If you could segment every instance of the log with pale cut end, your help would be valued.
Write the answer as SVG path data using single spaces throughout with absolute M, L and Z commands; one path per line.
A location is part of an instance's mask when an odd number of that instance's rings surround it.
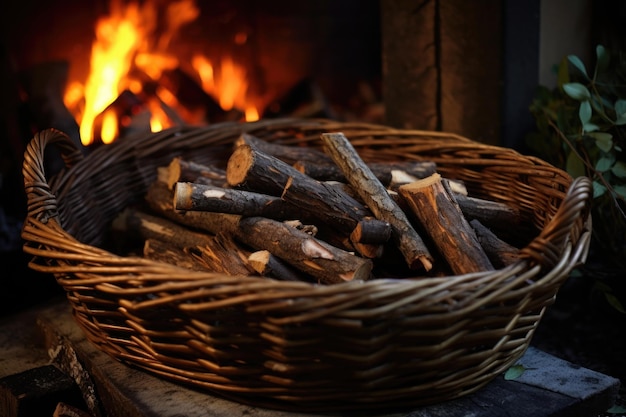
M 299 208 L 278 197 L 250 191 L 220 187 L 211 185 L 186 182 L 177 182 L 174 188 L 174 207 L 178 210 L 185 210 L 236 214 L 244 216 L 258 216 L 281 220 L 300 218 L 304 219 L 302 212 Z
M 295 170 L 289 165 L 269 155 L 255 149 L 254 147 L 244 144 L 235 148 L 227 163 L 226 176 L 228 185 L 232 187 L 236 187 L 266 194 L 280 197 L 284 187 L 291 175 L 291 170 Z
M 356 280 L 366 280 L 370 278 L 373 266 L 372 261 L 339 249 L 313 237 L 308 234 L 286 224 L 269 219 L 256 217 L 241 218 L 237 238 L 245 239 L 245 243 L 258 250 L 267 250 L 293 267 L 304 272 L 324 284 L 334 284 Z
M 226 171 L 213 165 L 205 165 L 191 161 L 186 160 L 179 157 L 175 157 L 166 168 L 167 175 L 165 181 L 169 188 L 173 188 L 177 182 L 193 182 L 221 186 L 226 184 Z
M 214 234 L 221 233 L 232 233 L 236 230 L 238 222 L 241 216 L 234 214 L 198 211 L 182 211 L 174 209 L 173 195 L 173 190 L 168 188 L 165 182 L 157 180 L 150 184 L 145 196 L 145 200 L 150 208 L 155 212 L 160 214 L 169 219 L 177 222 L 180 224 L 210 232 Z
M 350 234 L 364 217 L 372 217 L 371 211 L 363 204 L 339 188 L 316 180 L 298 171 L 291 166 L 276 158 L 247 145 L 241 145 L 235 149 L 227 164 L 227 179 L 229 184 L 234 187 L 242 187 L 255 192 L 278 196 L 301 210 L 307 218 L 314 217 L 327 227 L 336 228 L 340 233 Z
M 256 272 L 262 276 L 266 276 L 283 281 L 302 281 L 304 276 L 301 272 L 299 274 L 290 266 L 285 263 L 280 259 L 267 250 L 262 250 L 251 253 L 248 258 L 248 262 Z
M 231 235 L 240 242 L 256 250 L 267 250 L 295 268 L 311 276 L 321 283 L 331 284 L 353 280 L 362 280 L 369 279 L 373 265 L 371 260 L 363 258 L 324 242 L 299 229 L 278 221 L 261 217 L 243 217 L 238 215 L 210 212 L 178 211 L 173 208 L 173 190 L 169 190 L 164 182 L 156 181 L 150 185 L 146 198 L 151 208 L 162 215 L 183 225 L 217 234 L 222 233 Z
M 246 145 L 251 146 L 264 153 L 272 156 L 290 165 L 292 165 L 299 161 L 306 163 L 323 164 L 332 164 L 332 160 L 322 151 L 308 146 L 285 145 L 267 141 L 247 133 L 243 133 L 235 142 L 235 147 L 242 145 Z
M 445 259 L 454 273 L 459 274 L 492 270 L 494 269 L 487 255 L 481 246 L 473 229 L 465 218 L 459 206 L 456 202 L 446 182 L 442 180 L 440 175 L 436 173 L 427 178 L 399 187 L 398 191 L 419 221 L 422 227 L 428 234 L 440 253 Z
M 365 203 L 378 219 L 388 222 L 392 228 L 392 238 L 403 254 L 409 268 L 414 269 L 422 268 L 428 272 L 432 267 L 434 260 L 429 250 L 402 210 L 389 195 L 387 189 L 376 177 L 360 157 L 343 133 L 323 133 L 321 137 L 324 144 L 324 149 L 341 169 L 351 185 Z

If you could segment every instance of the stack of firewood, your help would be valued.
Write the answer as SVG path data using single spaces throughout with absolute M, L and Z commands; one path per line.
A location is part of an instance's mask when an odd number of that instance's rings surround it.
M 502 268 L 518 259 L 519 249 L 496 235 L 489 227 L 492 223 L 515 225 L 522 221 L 519 212 L 506 204 L 469 196 L 461 183 L 441 176 L 433 162 L 413 161 L 365 163 L 343 133 L 326 133 L 321 135 L 323 149 L 275 144 L 244 133 L 236 142 L 225 166 L 201 164 L 177 157 L 167 166 L 159 168 L 158 177 L 145 194 L 146 206 L 128 208 L 114 222 L 114 231 L 142 238 L 142 256 L 197 270 L 206 270 L 231 275 L 260 275 L 282 280 L 301 280 L 325 284 L 394 277 L 447 274 L 461 274 Z

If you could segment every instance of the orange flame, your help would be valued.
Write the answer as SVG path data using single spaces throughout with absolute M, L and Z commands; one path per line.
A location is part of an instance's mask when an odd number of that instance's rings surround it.
M 71 109 L 79 122 L 81 140 L 84 145 L 90 145 L 94 139 L 94 128 L 100 128 L 100 137 L 103 143 L 110 143 L 118 134 L 119 116 L 108 107 L 119 97 L 121 91 L 128 90 L 140 95 L 144 84 L 130 75 L 133 70 L 138 69 L 151 79 L 158 82 L 164 70 L 178 68 L 178 58 L 166 52 L 170 42 L 182 26 L 195 20 L 200 13 L 193 0 L 180 0 L 168 3 L 165 12 L 165 29 L 157 36 L 156 29 L 159 12 L 154 1 L 124 3 L 120 0 L 112 0 L 110 15 L 96 21 L 95 40 L 92 46 L 89 74 L 85 82 L 75 81 L 68 84 L 64 99 L 66 106 Z M 247 84 L 245 70 L 229 57 L 223 58 L 219 67 L 218 78 L 214 76 L 212 63 L 200 53 L 193 58 L 193 68 L 197 71 L 204 90 L 216 99 L 224 110 L 243 109 L 249 121 L 258 119 L 258 110 L 246 102 Z M 147 100 L 146 105 L 151 115 L 150 127 L 153 132 L 173 124 L 157 101 L 175 103 L 175 97 L 168 97 L 162 89 L 157 88 L 157 100 Z M 246 37 L 238 36 L 235 43 L 245 43 Z

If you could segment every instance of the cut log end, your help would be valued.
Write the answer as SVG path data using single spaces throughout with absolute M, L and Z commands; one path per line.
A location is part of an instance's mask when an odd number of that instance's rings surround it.
M 433 264 L 431 260 L 431 257 L 427 256 L 419 256 L 409 267 L 413 270 L 417 270 L 422 269 L 427 272 L 431 271 L 433 267 Z
M 417 179 L 416 181 L 402 185 L 402 189 L 407 191 L 416 190 L 422 188 L 430 187 L 434 184 L 438 183 L 441 179 L 441 175 L 438 173 L 434 173 L 429 176 L 425 178 L 421 179 Z
M 189 183 L 178 182 L 174 184 L 174 193 L 173 202 L 174 208 L 178 210 L 183 209 L 183 210 L 191 206 L 192 206 L 192 197 L 193 189 Z
M 233 152 L 227 164 L 227 183 L 231 186 L 236 186 L 245 182 L 251 167 L 254 165 L 253 153 L 249 145 L 239 145 Z

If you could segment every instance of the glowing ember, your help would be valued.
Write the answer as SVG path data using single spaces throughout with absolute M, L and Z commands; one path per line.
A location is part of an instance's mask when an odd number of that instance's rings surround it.
M 120 0 L 112 0 L 110 15 L 97 20 L 95 31 L 95 40 L 92 46 L 89 75 L 84 83 L 76 81 L 69 84 L 64 97 L 66 106 L 72 110 L 80 126 L 80 136 L 84 145 L 92 144 L 95 135 L 100 137 L 103 143 L 110 143 L 119 135 L 118 126 L 123 125 L 121 115 L 112 110 L 111 105 L 125 89 L 139 96 L 144 92 L 145 82 L 149 78 L 157 84 L 164 71 L 178 68 L 178 58 L 167 52 L 168 46 L 181 27 L 195 20 L 200 13 L 193 0 L 182 0 L 167 3 L 167 10 L 161 11 L 157 10 L 156 0 L 152 1 L 124 3 Z M 211 61 L 198 53 L 193 59 L 192 65 L 200 80 L 202 89 L 219 103 L 223 110 L 240 109 L 245 112 L 246 120 L 258 120 L 257 108 L 248 103 L 246 97 L 248 84 L 245 70 L 228 56 L 221 59 L 216 76 Z M 153 132 L 175 124 L 163 110 L 162 103 L 175 110 L 178 105 L 175 94 L 157 86 L 152 93 L 143 95 L 147 109 L 151 114 L 150 127 Z M 165 20 L 165 28 L 156 33 L 157 21 Z M 238 44 L 245 43 L 247 39 L 243 34 L 234 41 Z M 137 73 L 142 74 L 142 80 L 132 76 Z

